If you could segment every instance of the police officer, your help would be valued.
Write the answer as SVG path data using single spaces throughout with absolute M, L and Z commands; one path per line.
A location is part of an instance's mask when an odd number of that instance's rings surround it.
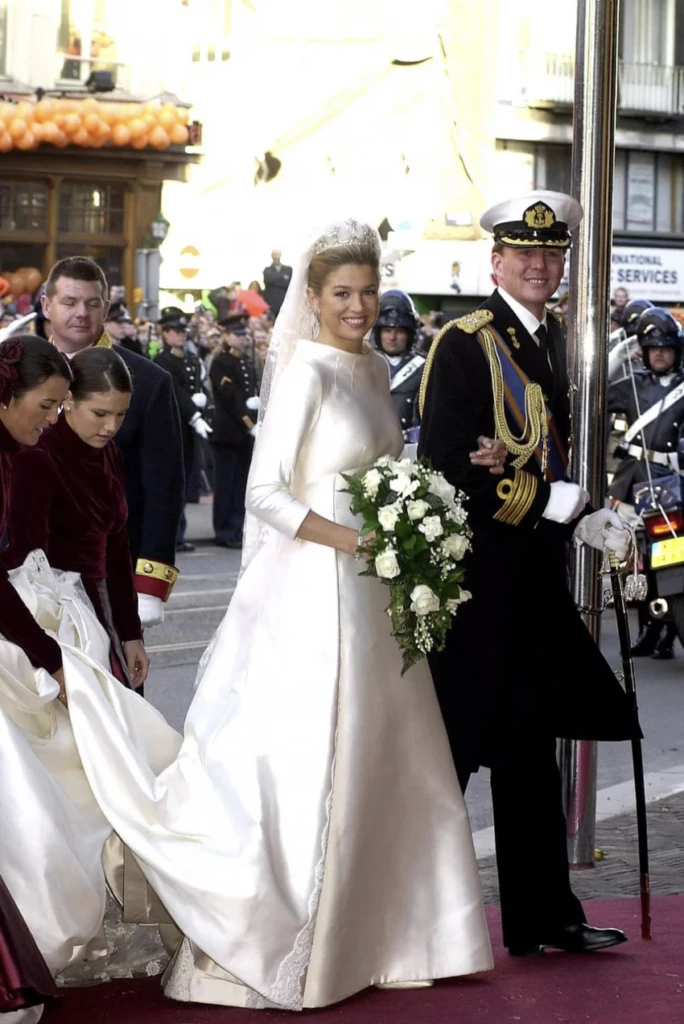
M 139 355 L 144 355 L 142 346 L 138 340 L 136 328 L 129 311 L 124 303 L 112 303 L 108 312 L 105 322 L 105 329 L 115 346 L 127 349 Z
M 247 316 L 233 314 L 220 321 L 223 332 L 220 346 L 216 350 L 211 360 L 209 375 L 215 408 L 214 428 L 211 440 L 214 457 L 214 490 L 213 521 L 215 542 L 218 546 L 239 549 L 242 545 L 245 510 L 245 494 L 256 428 L 256 416 L 259 401 L 255 394 L 254 369 L 248 355 L 251 344 Z
M 159 322 L 162 336 L 162 348 L 154 361 L 170 374 L 173 382 L 174 392 L 180 413 L 182 429 L 183 453 L 186 487 L 191 480 L 195 459 L 195 436 L 205 439 L 211 434 L 211 429 L 202 414 L 208 403 L 208 397 L 202 386 L 202 373 L 199 357 L 185 348 L 188 322 L 182 310 L 177 307 L 167 307 L 162 310 Z M 177 540 L 177 550 L 187 552 L 194 550 L 194 546 L 185 540 L 187 521 L 184 511 L 180 522 Z
M 412 301 L 406 293 L 398 289 L 392 289 L 382 294 L 379 305 L 379 315 L 373 330 L 373 340 L 376 348 L 387 362 L 391 377 L 390 388 L 393 404 L 405 432 L 419 423 L 418 394 L 426 357 L 415 349 L 416 336 L 420 321 Z
M 636 727 L 626 696 L 575 608 L 567 584 L 567 545 L 572 536 L 599 549 L 615 548 L 619 558 L 628 551 L 629 536 L 615 512 L 588 510 L 586 491 L 565 479 L 571 425 L 564 335 L 545 306 L 560 284 L 571 236 L 583 213 L 573 197 L 542 190 L 495 206 L 482 215 L 481 226 L 494 235 L 492 269 L 498 288 L 480 307 L 446 326 L 433 342 L 425 371 L 419 453 L 468 497 L 467 509 L 474 536 L 466 567 L 466 585 L 472 596 L 456 613 L 444 650 L 428 656 L 462 788 L 482 764 L 490 767 L 504 940 L 511 956 L 537 955 L 546 945 L 573 952 L 590 952 L 625 941 L 618 929 L 591 929 L 570 886 L 561 781 L 556 756 L 556 739 L 631 739 Z M 495 430 L 508 449 L 503 476 L 497 477 L 472 463 L 478 436 L 495 436 Z
M 678 444 L 684 422 L 684 370 L 682 366 L 683 339 L 680 325 L 667 310 L 649 305 L 638 317 L 635 324 L 635 335 L 642 352 L 644 370 L 626 374 L 624 379 L 610 385 L 608 393 L 608 410 L 625 414 L 629 425 L 624 438 L 615 453 L 620 462 L 609 489 L 612 499 L 632 506 L 635 486 L 679 472 Z M 672 659 L 675 630 L 672 623 L 653 620 L 648 615 L 648 601 L 656 596 L 653 580 L 649 578 L 649 599 L 639 606 L 641 633 L 632 651 L 635 656 L 651 655 L 660 659 Z

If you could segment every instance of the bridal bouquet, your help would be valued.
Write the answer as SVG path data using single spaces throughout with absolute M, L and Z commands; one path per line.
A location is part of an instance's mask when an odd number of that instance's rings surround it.
M 351 512 L 364 518 L 360 536 L 365 539 L 361 549 L 369 562 L 363 575 L 376 577 L 390 587 L 390 601 L 387 612 L 392 624 L 392 633 L 402 650 L 403 674 L 432 649 L 443 650 L 452 617 L 471 596 L 462 586 L 465 573 L 461 563 L 470 547 L 471 533 L 463 503 L 465 497 L 424 461 L 383 457 L 371 469 L 356 475 L 344 475 L 351 496 Z

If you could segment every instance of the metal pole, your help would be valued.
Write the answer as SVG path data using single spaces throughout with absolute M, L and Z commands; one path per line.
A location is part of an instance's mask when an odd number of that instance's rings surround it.
M 572 396 L 574 437 L 571 468 L 572 479 L 588 491 L 595 508 L 603 507 L 605 495 L 605 400 L 612 233 L 612 209 L 617 76 L 617 55 L 619 0 L 578 0 L 573 130 L 572 191 L 584 208 L 584 218 L 577 233 L 571 259 L 568 346 Z M 561 757 L 568 828 L 569 860 L 574 869 L 594 866 L 596 790 L 596 743 L 566 740 L 562 742 Z M 599 554 L 583 544 L 575 548 L 572 571 L 573 596 L 579 607 L 590 610 L 584 619 L 595 641 L 599 643 L 601 598 Z

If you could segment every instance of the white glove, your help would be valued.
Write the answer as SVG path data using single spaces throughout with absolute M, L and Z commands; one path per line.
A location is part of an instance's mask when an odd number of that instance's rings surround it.
M 560 481 L 550 484 L 550 498 L 541 517 L 549 520 L 563 524 L 571 522 L 580 515 L 589 500 L 589 493 L 577 484 Z
M 200 413 L 198 412 L 193 417 L 190 424 L 197 434 L 205 440 L 212 433 L 212 429 L 206 421 L 202 418 Z
M 199 409 L 204 409 L 207 405 L 208 399 L 207 395 L 203 392 L 199 392 L 192 395 L 192 400 L 195 406 Z
M 639 347 L 639 339 L 635 336 L 630 338 L 626 337 L 613 346 L 609 354 L 608 361 L 608 376 L 609 382 L 614 380 L 620 374 L 625 363 L 632 357 Z
M 252 396 L 246 400 L 246 407 L 251 411 L 258 411 L 260 406 L 260 400 L 258 396 Z
M 600 551 L 612 551 L 621 562 L 625 560 L 630 546 L 631 534 L 618 514 L 610 509 L 602 509 L 583 518 L 575 529 L 574 538 Z
M 259 424 L 255 424 L 252 428 L 250 428 L 248 432 L 251 437 L 255 439 L 257 438 L 259 431 Z
M 138 593 L 138 613 L 143 627 L 150 627 L 162 623 L 164 618 L 164 608 L 162 600 L 157 597 L 143 593 Z

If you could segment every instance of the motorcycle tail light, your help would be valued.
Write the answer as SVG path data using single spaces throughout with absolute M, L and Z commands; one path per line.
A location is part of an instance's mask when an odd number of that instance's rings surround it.
M 684 532 L 684 511 L 677 509 L 668 511 L 666 518 L 662 513 L 652 514 L 644 517 L 644 524 L 647 535 L 653 538 L 659 538 L 672 535 L 673 529 L 676 534 Z

